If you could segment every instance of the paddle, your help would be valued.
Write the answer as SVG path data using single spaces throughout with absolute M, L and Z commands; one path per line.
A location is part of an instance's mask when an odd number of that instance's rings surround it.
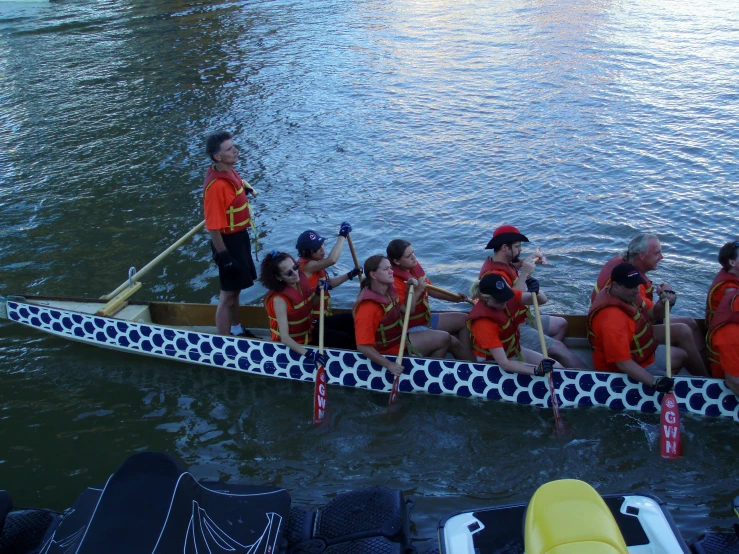
M 553 371 L 548 374 L 549 387 L 556 427 L 558 435 L 562 436 L 564 432 L 564 427 L 559 408 L 559 403 L 556 395 L 556 391 L 553 378 Z M 541 320 L 537 295 L 534 293 L 531 294 L 535 315 L 536 323 L 538 330 L 543 357 L 548 357 L 545 338 L 541 321 Z
M 429 284 L 427 284 L 426 287 L 431 290 L 456 298 L 458 302 L 466 301 L 474 305 L 474 302 L 469 299 L 464 298 L 461 294 L 454 293 L 445 289 Z
M 347 234 L 346 238 L 353 260 L 355 267 L 359 272 L 360 278 L 360 284 L 364 280 L 364 276 L 361 272 L 361 267 L 358 260 L 354 247 L 350 234 Z
M 396 360 L 399 365 L 402 365 L 410 314 L 412 310 L 413 303 L 412 305 L 414 285 L 409 285 L 402 331 L 399 353 Z M 388 410 L 397 402 L 400 375 L 395 375 L 389 401 Z
M 680 426 L 680 419 L 678 405 L 673 392 L 669 392 L 664 394 L 661 405 L 660 442 L 661 457 L 672 459 L 679 457 L 682 453 Z M 671 379 L 670 324 L 670 304 L 666 301 L 664 322 L 665 328 L 666 364 L 666 376 Z
M 322 365 L 317 364 L 315 377 L 314 406 L 313 424 L 317 426 L 323 423 L 326 411 L 327 399 L 327 374 L 325 369 Z M 320 305 L 319 328 L 319 353 L 324 354 L 324 305 L 325 291 L 322 286 L 320 289 Z

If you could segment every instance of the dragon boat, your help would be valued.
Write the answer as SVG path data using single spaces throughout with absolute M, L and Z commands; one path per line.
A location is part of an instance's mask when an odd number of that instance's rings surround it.
M 4 554 L 130 554 L 134 553 L 287 554 L 414 554 L 419 551 L 411 542 L 410 517 L 414 502 L 397 489 L 374 487 L 339 493 L 319 508 L 294 505 L 286 489 L 231 482 L 198 481 L 187 471 L 181 461 L 167 454 L 144 452 L 130 456 L 103 486 L 86 488 L 70 508 L 61 513 L 42 509 L 14 509 L 11 495 L 0 489 L 0 551 Z M 688 548 L 662 501 L 648 494 L 600 495 L 589 485 L 578 480 L 560 480 L 543 484 L 526 503 L 459 512 L 443 518 L 438 527 L 439 548 L 431 546 L 425 554 L 629 554 L 739 554 L 737 531 L 708 533 Z
M 214 324 L 216 305 L 127 301 L 111 313 L 106 312 L 107 302 L 98 299 L 94 300 L 36 297 L 0 297 L 0 317 L 51 335 L 130 354 L 162 358 L 256 375 L 310 382 L 314 382 L 314 374 L 305 371 L 300 357 L 282 344 L 269 341 L 268 320 L 264 308 L 255 306 L 241 306 L 240 321 L 259 338 L 253 339 L 218 336 Z M 405 370 L 399 382 L 399 393 L 419 393 L 499 400 L 543 408 L 551 406 L 551 394 L 547 379 L 506 372 L 495 364 L 439 359 L 405 357 L 403 363 Z M 554 391 L 562 408 L 601 406 L 616 409 L 659 414 L 662 395 L 623 374 L 568 369 L 553 371 Z M 721 379 L 694 377 L 676 377 L 674 393 L 681 411 L 702 416 L 726 417 L 739 422 L 739 401 Z M 392 375 L 356 351 L 326 349 L 328 384 L 389 393 L 392 386 Z M 586 337 L 585 316 L 565 316 L 569 323 L 567 343 L 588 364 L 592 358 Z

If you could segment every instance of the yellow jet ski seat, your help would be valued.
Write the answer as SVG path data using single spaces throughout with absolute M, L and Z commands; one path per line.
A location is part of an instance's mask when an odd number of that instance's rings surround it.
M 628 554 L 628 550 L 615 519 L 602 498 L 589 484 L 578 480 L 567 479 L 550 482 L 540 487 L 533 495 L 527 509 L 524 531 L 525 554 Z

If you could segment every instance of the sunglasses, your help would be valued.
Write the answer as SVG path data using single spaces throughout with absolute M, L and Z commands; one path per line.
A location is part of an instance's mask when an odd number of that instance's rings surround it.
M 291 277 L 293 274 L 298 272 L 299 268 L 297 264 L 293 266 L 294 267 L 283 272 L 284 277 Z

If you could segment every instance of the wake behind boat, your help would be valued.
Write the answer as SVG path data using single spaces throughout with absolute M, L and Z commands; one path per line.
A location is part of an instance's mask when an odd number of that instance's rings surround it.
M 0 317 L 63 338 L 132 354 L 162 358 L 253 374 L 313 383 L 314 375 L 304 370 L 300 357 L 283 344 L 269 341 L 268 319 L 263 307 L 240 307 L 240 319 L 259 339 L 249 339 L 217 335 L 213 323 L 216 309 L 215 305 L 154 302 L 127 302 L 112 315 L 98 315 L 110 304 L 100 300 L 36 297 L 0 297 Z M 454 360 L 405 357 L 403 361 L 405 371 L 398 386 L 401 393 L 441 394 L 504 401 L 544 408 L 552 405 L 547 378 L 506 372 L 494 363 L 474 363 Z M 555 391 L 561 407 L 605 406 L 611 409 L 658 413 L 662 395 L 623 374 L 568 369 L 554 371 Z M 712 417 L 727 417 L 739 422 L 739 403 L 722 379 L 695 377 L 676 377 L 674 393 L 681 411 Z M 329 384 L 389 393 L 392 386 L 392 375 L 356 351 L 326 349 L 328 360 L 326 367 Z M 585 332 L 585 316 L 566 316 L 570 331 L 566 343 L 585 360 L 591 360 Z

